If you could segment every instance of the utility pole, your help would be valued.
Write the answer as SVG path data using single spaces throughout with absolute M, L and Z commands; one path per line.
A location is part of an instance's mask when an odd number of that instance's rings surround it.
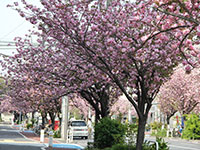
M 61 130 L 61 134 L 62 140 L 63 138 L 65 142 L 68 142 L 67 138 L 68 140 L 68 131 L 67 133 L 68 129 L 68 117 L 69 119 L 68 115 L 69 109 L 68 101 L 68 97 L 67 96 L 63 96 L 65 97 L 62 97 L 62 123 Z
M 88 118 L 92 119 L 91 118 L 91 108 L 89 106 L 88 113 Z
M 128 115 L 128 121 L 131 125 L 132 121 L 131 108 L 131 104 L 129 104 Z

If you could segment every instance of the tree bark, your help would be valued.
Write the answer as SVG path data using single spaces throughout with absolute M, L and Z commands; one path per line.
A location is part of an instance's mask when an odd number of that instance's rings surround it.
M 57 116 L 59 119 L 59 131 L 61 131 L 62 122 L 62 118 L 59 112 L 57 115 Z
M 35 112 L 34 110 L 31 114 L 31 122 L 33 126 L 35 122 L 34 117 Z
M 143 118 L 139 118 L 139 122 L 137 134 L 137 137 L 136 150 L 142 150 L 142 146 L 144 141 L 145 128 L 146 122 L 146 117 L 141 117 Z
M 100 115 L 96 110 L 95 113 L 95 124 L 99 122 L 98 121 L 100 120 Z
M 170 123 L 170 118 L 172 117 L 168 117 L 168 115 L 166 121 L 167 121 L 167 125 L 171 124 Z
M 110 112 L 109 109 L 109 101 L 110 101 L 108 93 L 105 93 L 107 92 L 103 90 L 101 91 L 97 91 L 83 90 L 81 91 L 80 92 L 81 96 L 92 106 L 95 111 L 95 123 L 97 123 L 100 119 L 108 116 Z
M 47 119 L 47 115 L 46 112 L 42 112 L 41 114 L 42 118 L 42 127 L 45 127 L 45 123 Z
M 55 116 L 54 112 L 48 112 L 51 120 L 52 125 L 52 129 L 54 129 L 55 124 L 55 120 L 56 114 Z

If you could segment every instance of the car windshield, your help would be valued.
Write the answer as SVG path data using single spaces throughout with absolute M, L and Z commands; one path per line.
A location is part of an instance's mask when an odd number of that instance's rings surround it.
M 72 121 L 71 126 L 86 126 L 86 123 L 83 121 Z

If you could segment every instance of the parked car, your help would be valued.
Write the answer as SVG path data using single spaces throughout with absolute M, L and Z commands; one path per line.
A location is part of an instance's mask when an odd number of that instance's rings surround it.
M 69 134 L 74 137 L 79 137 L 87 139 L 88 137 L 88 128 L 86 122 L 83 120 L 74 120 L 70 122 L 69 130 Z

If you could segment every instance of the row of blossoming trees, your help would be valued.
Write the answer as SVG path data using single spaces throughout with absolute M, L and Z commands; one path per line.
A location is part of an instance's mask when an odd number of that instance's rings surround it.
M 8 71 L 12 86 L 11 94 L 19 101 L 26 99 L 32 103 L 44 103 L 50 95 L 56 102 L 58 97 L 74 93 L 83 98 L 94 108 L 97 120 L 109 114 L 110 106 L 114 103 L 116 98 L 123 94 L 135 109 L 139 119 L 139 126 L 137 136 L 137 150 L 141 150 L 144 137 L 145 126 L 148 114 L 154 100 L 162 84 L 168 80 L 176 66 L 181 63 L 185 64 L 186 71 L 190 71 L 192 67 L 197 67 L 199 63 L 200 52 L 193 46 L 199 43 L 200 29 L 199 0 L 138 0 L 134 1 L 122 0 L 105 1 L 71 0 L 67 1 L 61 0 L 41 0 L 42 9 L 27 3 L 25 0 L 21 0 L 23 8 L 19 8 L 18 3 L 14 3 L 13 7 L 18 11 L 20 15 L 37 27 L 39 31 L 34 31 L 30 33 L 37 36 L 37 45 L 32 44 L 28 37 L 26 39 L 16 38 L 16 42 L 18 54 L 11 58 L 4 59 L 7 63 L 2 64 Z M 30 97 L 26 96 L 27 92 L 33 97 L 32 102 Z M 45 97 L 37 99 L 37 95 L 41 95 Z M 48 100 L 47 104 L 52 104 Z
M 199 69 L 195 69 L 189 74 L 187 74 L 183 68 L 178 67 L 174 72 L 170 80 L 165 83 L 160 89 L 160 91 L 158 97 L 161 111 L 166 115 L 167 123 L 168 125 L 170 122 L 169 123 L 170 119 L 176 112 L 179 112 L 183 120 L 183 116 L 192 112 L 197 113 L 199 113 L 200 101 L 199 97 L 200 95 L 200 87 L 199 82 L 200 78 Z

